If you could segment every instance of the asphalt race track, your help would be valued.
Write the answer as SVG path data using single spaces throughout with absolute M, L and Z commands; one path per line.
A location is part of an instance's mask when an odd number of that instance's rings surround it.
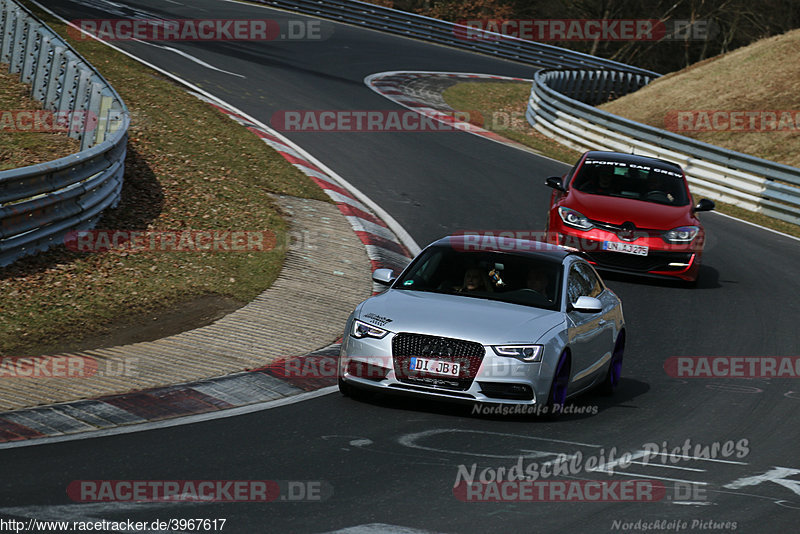
M 575 407 L 590 411 L 553 422 L 512 417 L 471 415 L 470 409 L 380 398 L 361 403 L 334 393 L 265 411 L 179 427 L 1 451 L 0 515 L 14 518 L 140 520 L 179 518 L 227 518 L 223 532 L 326 532 L 352 528 L 351 532 L 630 532 L 637 521 L 684 521 L 684 531 L 713 532 L 737 532 L 792 532 L 800 517 L 800 460 L 798 456 L 800 384 L 796 379 L 672 379 L 663 365 L 672 356 L 799 356 L 800 242 L 714 213 L 702 215 L 709 236 L 698 288 L 611 275 L 606 282 L 621 296 L 629 330 L 621 388 L 614 398 L 587 395 L 576 400 Z M 542 230 L 549 191 L 543 178 L 564 172 L 565 165 L 461 132 L 333 133 L 285 133 L 390 213 L 420 245 L 456 230 Z M 273 113 L 284 110 L 384 110 L 401 109 L 363 85 L 365 75 L 392 70 L 433 70 L 531 77 L 531 67 L 345 25 L 323 21 L 324 40 L 300 42 L 173 42 L 167 44 L 221 71 L 145 42 L 119 42 L 115 44 L 223 99 L 269 125 Z M 557 479 L 659 480 L 666 493 L 656 502 L 461 502 L 452 491 L 460 466 L 494 469 L 550 460 L 561 454 L 597 457 L 639 451 L 651 444 L 681 447 L 689 440 L 690 445 L 739 444 L 738 454 L 664 462 L 658 457 L 607 473 L 575 473 Z M 326 493 L 320 500 L 281 500 L 271 503 L 75 503 L 65 492 L 73 480 L 252 480 L 313 481 Z M 65 18 L 256 18 L 307 20 L 301 15 L 224 1 L 49 0 L 46 5 Z M 663 522 L 663 532 L 677 529 Z

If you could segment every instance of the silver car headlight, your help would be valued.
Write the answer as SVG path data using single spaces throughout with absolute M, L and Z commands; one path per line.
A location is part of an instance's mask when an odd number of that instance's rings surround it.
M 696 237 L 699 232 L 699 228 L 696 226 L 683 226 L 668 231 L 663 234 L 663 239 L 669 243 L 689 243 Z
M 558 207 L 558 213 L 564 223 L 568 226 L 585 231 L 592 229 L 594 225 L 587 217 L 575 210 L 564 207 Z
M 537 362 L 541 361 L 544 349 L 543 345 L 498 345 L 491 347 L 497 355 L 507 357 L 513 357 L 526 362 Z
M 369 337 L 380 339 L 386 336 L 389 331 L 364 322 L 357 319 L 354 319 L 351 331 L 352 336 L 359 339 Z

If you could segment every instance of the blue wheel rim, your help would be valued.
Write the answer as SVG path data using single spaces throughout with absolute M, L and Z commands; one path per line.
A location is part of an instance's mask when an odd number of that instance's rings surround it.
M 563 406 L 566 400 L 568 383 L 569 378 L 566 372 L 565 364 L 566 360 L 566 357 L 562 355 L 556 370 L 556 376 L 552 390 L 551 397 L 551 404 L 554 406 Z
M 618 384 L 621 376 L 621 370 L 623 358 L 623 352 L 621 347 L 617 346 L 612 357 L 611 365 L 609 373 L 609 381 L 611 386 L 615 388 Z

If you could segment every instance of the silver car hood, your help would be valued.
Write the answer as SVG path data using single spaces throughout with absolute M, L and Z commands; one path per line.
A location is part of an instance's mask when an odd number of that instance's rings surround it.
M 391 289 L 384 293 L 364 301 L 356 314 L 358 319 L 394 332 L 413 332 L 469 340 L 485 344 L 520 343 L 532 343 L 537 341 L 543 334 L 564 321 L 563 313 L 538 308 L 464 296 Z

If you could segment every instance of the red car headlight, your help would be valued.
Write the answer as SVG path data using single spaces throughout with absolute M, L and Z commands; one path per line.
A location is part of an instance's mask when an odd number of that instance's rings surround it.
M 558 207 L 558 213 L 563 222 L 568 226 L 585 231 L 592 229 L 594 226 L 589 219 L 579 212 L 570 208 L 562 207 Z
M 668 231 L 663 234 L 662 237 L 667 243 L 689 243 L 699 234 L 699 227 L 695 226 L 683 226 Z

